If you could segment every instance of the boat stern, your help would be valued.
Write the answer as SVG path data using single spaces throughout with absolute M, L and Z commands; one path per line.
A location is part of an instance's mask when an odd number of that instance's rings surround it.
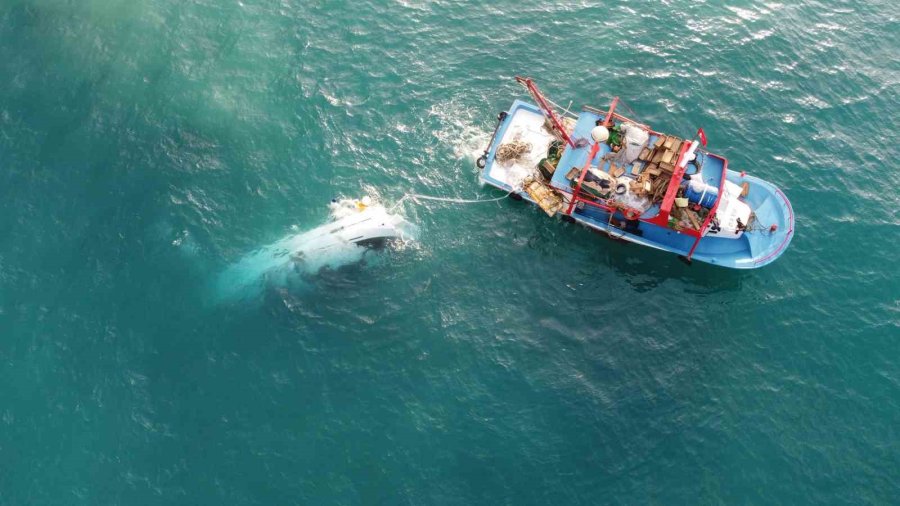
M 554 135 L 544 128 L 544 115 L 538 107 L 516 99 L 509 110 L 499 116 L 499 124 L 485 155 L 479 159 L 478 167 L 482 168 L 481 181 L 506 191 L 515 191 L 521 194 L 526 178 L 534 175 L 537 164 L 545 157 L 551 142 L 555 140 Z M 500 146 L 520 144 L 523 151 L 511 160 L 499 155 Z

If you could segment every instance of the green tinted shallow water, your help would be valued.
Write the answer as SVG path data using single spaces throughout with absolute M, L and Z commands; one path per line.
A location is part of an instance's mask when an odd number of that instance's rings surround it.
M 900 496 L 900 307 L 897 145 L 900 24 L 892 2 L 708 3 L 624 2 L 612 9 L 583 3 L 521 2 L 399 2 L 7 0 L 0 5 L 0 468 L 0 504 L 891 504 Z M 498 195 L 479 186 L 472 155 L 486 143 L 494 115 L 522 94 L 510 77 L 531 74 L 554 99 L 602 106 L 616 94 L 655 128 L 687 136 L 703 125 L 712 146 L 739 168 L 779 184 L 794 204 L 798 231 L 787 253 L 772 266 L 748 273 L 680 263 L 673 256 L 608 241 L 513 201 L 462 207 L 431 203 L 406 209 L 421 229 L 420 242 L 368 264 L 325 273 L 306 291 L 270 289 L 259 302 L 225 306 L 211 303 L 208 287 L 227 266 L 260 245 L 322 222 L 331 196 L 371 194 L 393 201 L 406 192 L 473 198 Z

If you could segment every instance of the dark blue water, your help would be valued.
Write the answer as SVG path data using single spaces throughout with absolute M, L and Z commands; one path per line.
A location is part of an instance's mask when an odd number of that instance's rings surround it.
M 893 504 L 900 498 L 900 306 L 897 144 L 900 24 L 893 2 L 742 3 L 729 7 L 699 2 L 625 2 L 610 6 L 539 2 L 400 2 L 4 0 L 0 13 L 0 504 Z M 304 291 L 275 286 L 240 304 L 216 304 L 209 290 L 222 271 L 256 248 L 323 223 L 331 197 L 371 195 L 392 203 L 408 192 L 469 198 L 498 196 L 479 184 L 473 154 L 483 149 L 497 112 L 524 95 L 510 78 L 530 74 L 557 102 L 603 106 L 615 94 L 657 129 L 688 136 L 702 125 L 714 150 L 729 158 L 730 166 L 772 181 L 787 192 L 797 216 L 797 232 L 788 252 L 773 265 L 749 273 L 680 263 L 671 255 L 612 242 L 512 201 L 464 206 L 408 201 L 403 213 L 421 228 L 417 243 L 312 278 Z

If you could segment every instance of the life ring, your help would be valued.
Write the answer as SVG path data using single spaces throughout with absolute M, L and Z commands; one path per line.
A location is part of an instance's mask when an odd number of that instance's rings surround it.
M 641 216 L 642 212 L 639 210 L 631 208 L 626 208 L 623 212 L 624 216 L 627 220 L 632 221 L 637 219 Z

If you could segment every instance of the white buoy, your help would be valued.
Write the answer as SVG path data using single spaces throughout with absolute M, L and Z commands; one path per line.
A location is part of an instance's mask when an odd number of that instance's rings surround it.
M 602 126 L 597 126 L 591 130 L 591 135 L 592 139 L 597 143 L 604 142 L 609 138 L 609 131 L 606 127 Z

